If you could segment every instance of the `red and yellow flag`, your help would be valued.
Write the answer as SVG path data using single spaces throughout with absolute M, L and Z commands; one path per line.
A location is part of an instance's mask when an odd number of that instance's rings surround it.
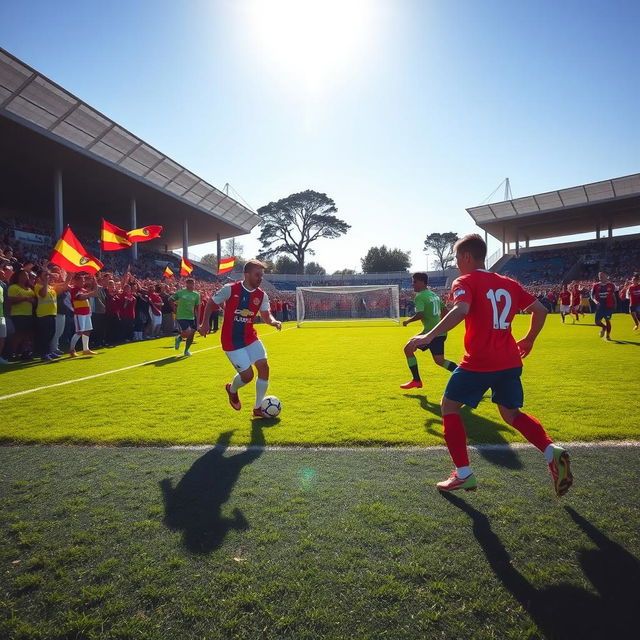
M 125 249 L 131 246 L 132 242 L 128 240 L 126 231 L 102 219 L 101 240 L 101 250 L 106 251 L 115 251 Z
M 51 254 L 50 261 L 66 270 L 68 272 L 79 272 L 84 271 L 94 275 L 103 267 L 103 263 L 86 251 L 71 230 L 68 225 L 62 236 L 56 244 Z
M 233 268 L 235 264 L 235 257 L 229 257 L 225 258 L 221 258 L 219 265 L 218 271 L 217 273 L 218 275 L 230 272 Z
M 171 269 L 169 265 L 167 265 L 162 275 L 163 277 L 167 278 L 172 277 L 174 276 L 174 272 Z
M 180 274 L 182 276 L 189 276 L 193 270 L 193 266 L 188 260 L 183 257 L 182 257 L 181 261 Z
M 157 225 L 152 225 L 141 228 L 132 230 L 127 233 L 127 238 L 131 243 L 140 242 L 145 242 L 159 237 L 164 227 Z

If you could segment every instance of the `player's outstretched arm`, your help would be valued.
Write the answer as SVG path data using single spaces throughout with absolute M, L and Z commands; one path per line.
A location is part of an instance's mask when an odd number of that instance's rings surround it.
M 281 329 L 281 323 L 273 317 L 270 311 L 261 311 L 260 314 L 263 323 L 275 327 L 279 332 Z
M 449 331 L 459 324 L 465 317 L 469 310 L 469 303 L 463 302 L 458 302 L 449 312 L 435 327 L 425 334 L 414 337 L 407 343 L 416 348 L 428 344 L 436 337 Z
M 424 313 L 421 311 L 411 317 L 403 321 L 403 326 L 407 326 L 410 323 L 421 320 L 424 318 Z
M 529 332 L 527 334 L 524 338 L 516 343 L 522 358 L 526 357 L 530 352 L 537 337 L 545 323 L 548 311 L 540 301 L 536 300 L 528 307 L 524 310 L 531 313 L 531 320 Z

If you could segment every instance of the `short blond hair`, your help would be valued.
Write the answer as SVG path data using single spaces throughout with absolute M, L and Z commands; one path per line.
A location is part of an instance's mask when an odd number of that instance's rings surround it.
M 251 259 L 246 262 L 243 269 L 243 272 L 246 273 L 254 268 L 259 268 L 266 269 L 266 265 L 262 262 L 256 259 Z

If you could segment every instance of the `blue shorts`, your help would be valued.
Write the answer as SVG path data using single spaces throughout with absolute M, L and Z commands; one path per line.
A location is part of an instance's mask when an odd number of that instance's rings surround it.
M 492 401 L 509 409 L 514 409 L 523 407 L 524 395 L 521 380 L 522 367 L 513 368 L 491 372 L 478 372 L 470 371 L 457 367 L 453 372 L 445 389 L 444 396 L 449 399 L 471 407 L 476 408 L 487 390 L 491 387 L 492 393 Z
M 191 329 L 195 331 L 197 328 L 195 319 L 187 320 L 189 319 L 178 319 L 178 323 L 182 332 L 186 331 Z
M 613 309 L 605 306 L 598 306 L 595 313 L 595 321 L 598 322 L 599 320 L 606 319 L 608 320 L 611 319 L 613 313 Z
M 444 355 L 444 344 L 447 336 L 436 336 L 429 344 L 418 347 L 419 350 L 423 351 L 430 350 L 433 355 Z

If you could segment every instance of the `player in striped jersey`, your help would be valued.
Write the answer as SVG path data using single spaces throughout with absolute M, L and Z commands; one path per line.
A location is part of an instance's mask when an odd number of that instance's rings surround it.
M 257 260 L 249 260 L 244 267 L 244 280 L 223 286 L 208 302 L 198 331 L 205 338 L 208 332 L 209 321 L 214 305 L 224 305 L 224 313 L 221 334 L 222 349 L 238 373 L 231 382 L 225 385 L 230 404 L 236 410 L 241 410 L 241 404 L 237 390 L 251 382 L 254 376 L 253 365 L 257 369 L 256 394 L 253 416 L 260 418 L 266 417 L 261 410 L 261 403 L 266 394 L 269 380 L 269 368 L 266 351 L 254 328 L 254 320 L 259 313 L 263 322 L 281 331 L 281 323 L 271 315 L 268 295 L 260 287 L 263 278 L 265 265 Z

